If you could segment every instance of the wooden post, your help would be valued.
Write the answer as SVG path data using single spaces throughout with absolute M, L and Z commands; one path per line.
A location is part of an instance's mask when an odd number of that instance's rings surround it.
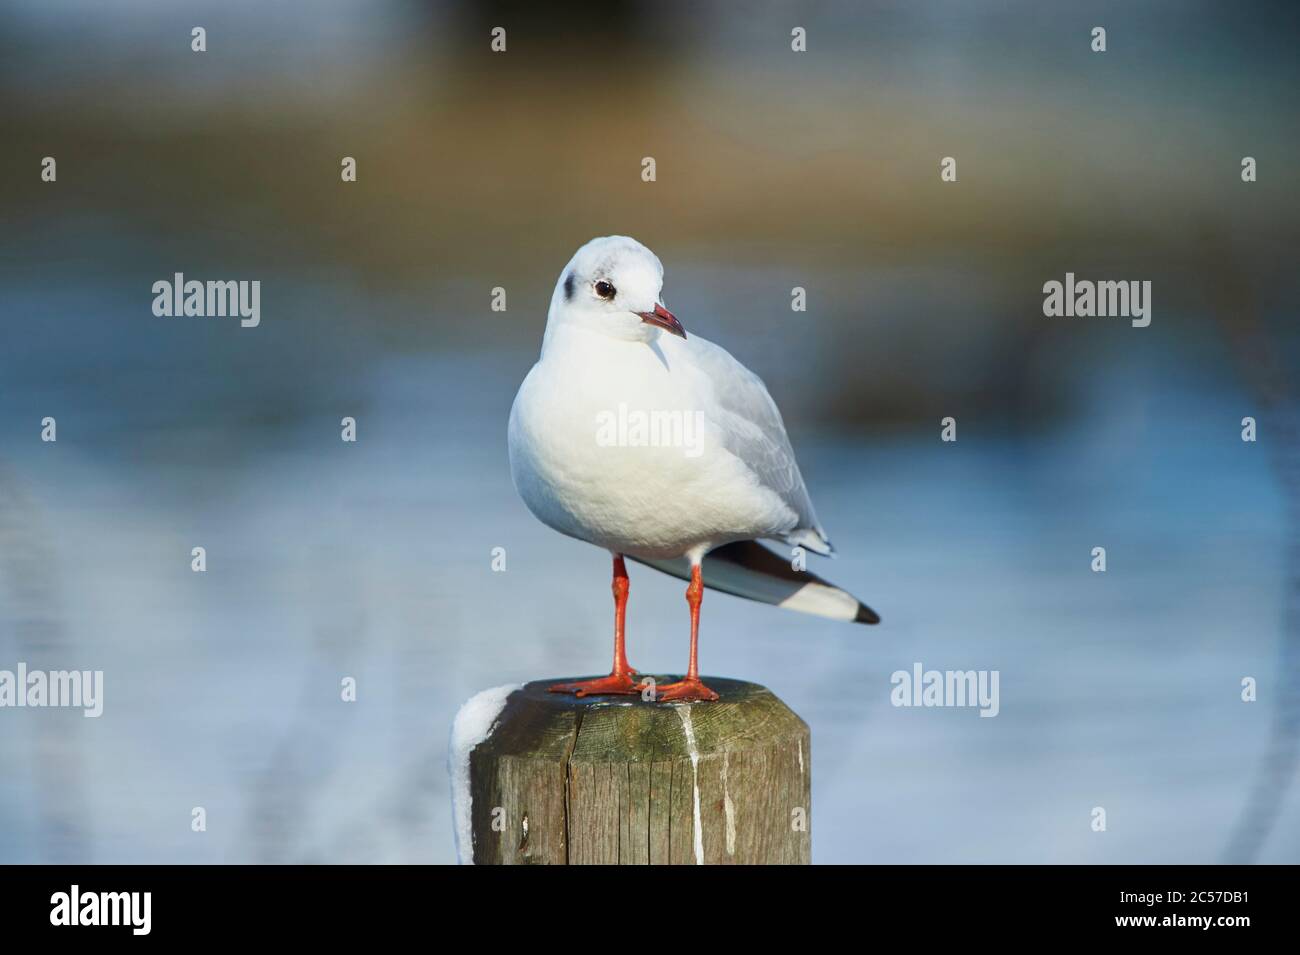
M 703 680 L 722 697 L 713 703 L 683 704 L 648 702 L 639 697 L 576 698 L 547 692 L 549 686 L 572 678 L 535 681 L 510 694 L 490 735 L 471 751 L 469 768 L 474 862 L 481 864 L 749 864 L 810 862 L 810 736 L 808 726 L 764 686 L 707 676 Z

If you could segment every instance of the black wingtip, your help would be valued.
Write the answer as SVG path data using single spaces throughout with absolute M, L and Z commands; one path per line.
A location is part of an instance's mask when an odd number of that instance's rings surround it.
M 868 624 L 879 624 L 881 619 L 877 613 L 863 603 L 859 602 L 857 613 L 853 622 Z

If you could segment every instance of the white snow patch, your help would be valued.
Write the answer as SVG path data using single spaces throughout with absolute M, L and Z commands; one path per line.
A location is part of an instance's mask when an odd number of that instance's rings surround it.
M 683 725 L 693 770 L 693 803 L 694 857 L 697 865 L 704 865 L 704 854 L 702 836 L 700 794 L 698 780 L 698 768 L 699 754 L 692 721 L 689 704 L 676 704 L 675 706 Z
M 458 863 L 473 864 L 473 845 L 471 821 L 470 756 L 472 750 L 490 736 L 509 695 L 523 686 L 519 682 L 483 690 L 464 703 L 455 716 L 451 729 L 448 757 L 448 769 L 451 780 L 455 843 Z

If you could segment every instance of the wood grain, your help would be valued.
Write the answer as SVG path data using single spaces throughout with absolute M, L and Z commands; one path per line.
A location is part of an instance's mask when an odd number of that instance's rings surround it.
M 634 697 L 579 698 L 546 692 L 548 686 L 575 678 L 558 678 L 532 682 L 510 696 L 491 734 L 470 756 L 474 862 L 484 864 L 808 864 L 811 858 L 810 736 L 807 725 L 764 686 L 707 676 L 704 681 L 722 695 L 718 702 L 695 704 L 657 703 Z

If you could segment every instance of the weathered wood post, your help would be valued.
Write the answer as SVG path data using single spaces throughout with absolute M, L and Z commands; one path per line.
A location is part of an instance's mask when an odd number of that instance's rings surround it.
M 720 701 L 693 705 L 651 702 L 638 697 L 578 698 L 546 691 L 559 679 L 532 682 L 510 694 L 489 735 L 469 753 L 469 786 L 473 860 L 479 864 L 749 864 L 810 862 L 810 736 L 808 726 L 765 687 L 745 682 L 705 676 L 705 683 L 720 693 Z

